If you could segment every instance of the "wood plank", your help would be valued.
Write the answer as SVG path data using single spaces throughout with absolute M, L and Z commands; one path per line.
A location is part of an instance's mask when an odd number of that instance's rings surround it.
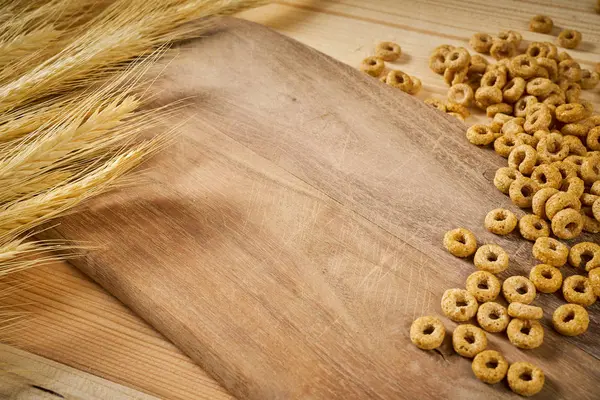
M 60 235 L 106 245 L 112 251 L 89 253 L 75 264 L 160 330 L 234 394 L 244 398 L 503 398 L 512 396 L 506 388 L 483 385 L 471 376 L 469 363 L 445 348 L 441 353 L 425 354 L 409 344 L 408 329 L 414 316 L 439 311 L 439 298 L 446 287 L 460 287 L 473 268 L 469 262 L 451 257 L 441 246 L 441 237 L 450 227 L 467 226 L 484 242 L 494 241 L 507 249 L 513 261 L 507 274 L 526 274 L 532 264 L 531 244 L 515 236 L 496 238 L 481 226 L 485 213 L 498 205 L 515 209 L 507 198 L 492 187 L 491 175 L 505 161 L 488 152 L 475 149 L 464 140 L 464 125 L 320 53 L 254 25 L 229 20 L 223 28 L 186 47 L 166 71 L 157 96 L 163 103 L 182 98 L 192 99 L 193 108 L 178 143 L 156 159 L 150 174 L 152 184 L 107 196 L 91 203 L 84 213 L 65 218 L 56 230 Z M 593 399 L 599 374 L 597 304 L 592 309 L 591 333 L 567 340 L 549 328 L 548 315 L 562 300 L 554 296 L 539 296 L 538 303 L 546 308 L 546 345 L 527 353 L 512 347 L 502 335 L 489 335 L 493 347 L 502 350 L 511 361 L 530 360 L 541 366 L 548 375 L 543 397 Z
M 99 400 L 157 400 L 157 398 L 125 387 L 89 374 L 43 358 L 9 346 L 0 344 L 0 399 L 43 400 L 72 399 Z

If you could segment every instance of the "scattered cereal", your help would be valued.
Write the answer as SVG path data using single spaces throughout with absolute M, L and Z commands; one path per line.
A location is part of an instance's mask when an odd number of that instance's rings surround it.
M 446 248 L 452 255 L 459 257 L 467 257 L 473 254 L 477 248 L 477 244 L 475 236 L 469 230 L 462 228 L 457 228 L 446 233 L 443 241 Z
M 543 310 L 541 307 L 533 306 L 516 302 L 511 302 L 508 307 L 508 312 L 509 316 L 525 320 L 538 320 L 543 318 Z
M 500 292 L 501 286 L 500 281 L 492 273 L 485 271 L 477 271 L 468 276 L 466 283 L 466 290 L 474 296 L 479 303 L 488 302 L 496 299 Z
M 505 209 L 499 208 L 491 211 L 487 214 L 485 218 L 484 225 L 490 232 L 500 235 L 507 235 L 512 232 L 515 228 L 517 224 L 517 218 L 514 213 Z
M 533 256 L 538 260 L 545 264 L 557 267 L 561 267 L 566 263 L 569 251 L 567 246 L 555 239 L 547 237 L 541 237 L 536 240 L 532 248 Z
M 447 289 L 442 296 L 441 305 L 442 310 L 447 317 L 454 321 L 460 322 L 464 322 L 475 316 L 478 308 L 478 304 L 474 296 L 466 290 L 460 289 Z
M 589 324 L 589 316 L 587 310 L 583 307 L 577 304 L 564 304 L 556 309 L 553 314 L 552 320 L 554 328 L 563 335 L 570 336 L 576 336 L 584 333 L 587 331 Z
M 540 392 L 544 385 L 545 379 L 543 371 L 539 368 L 527 362 L 517 362 L 510 365 L 507 375 L 508 384 L 512 391 L 523 396 L 532 396 Z
M 505 298 L 508 302 L 517 302 L 526 304 L 530 304 L 535 299 L 536 293 L 536 289 L 533 283 L 523 276 L 511 276 L 504 281 L 502 287 L 502 291 Z
M 535 286 L 537 290 L 543 293 L 553 293 L 561 288 L 563 280 L 560 270 L 555 267 L 545 264 L 538 264 L 531 269 L 529 278 Z
M 587 271 L 600 267 L 600 245 L 590 242 L 581 242 L 571 247 L 568 258 L 569 264 L 576 268 L 581 268 Z
M 376 47 L 375 53 L 377 57 L 379 57 L 385 61 L 395 61 L 400 57 L 401 53 L 401 47 L 397 44 L 393 42 L 380 42 Z
M 494 244 L 485 244 L 480 247 L 477 250 L 474 257 L 474 264 L 478 269 L 492 273 L 499 273 L 508 268 L 509 259 L 508 255 L 504 249 L 498 245 Z
M 499 303 L 491 302 L 486 302 L 479 306 L 477 313 L 477 320 L 481 328 L 489 332 L 496 333 L 504 331 L 508 325 L 510 319 L 506 308 Z
M 446 333 L 445 328 L 439 319 L 440 318 L 429 316 L 424 316 L 415 320 L 412 324 L 410 330 L 410 336 L 411 340 L 418 348 L 426 350 L 431 350 L 440 346 L 444 339 Z
M 595 295 L 590 282 L 588 278 L 580 275 L 574 275 L 566 278 L 563 283 L 563 295 L 566 301 L 570 303 L 578 304 L 584 307 L 587 307 L 593 304 L 596 300 L 596 295 Z
M 524 349 L 533 349 L 542 345 L 544 337 L 544 331 L 542 326 L 538 321 L 532 320 L 525 320 L 516 318 L 511 320 L 507 328 L 507 335 L 511 343 L 517 347 Z
M 461 324 L 456 327 L 452 336 L 452 341 L 454 349 L 458 354 L 464 357 L 472 358 L 486 349 L 488 343 L 486 335 L 482 329 L 470 324 Z
M 538 216 L 533 214 L 529 214 L 522 217 L 519 221 L 519 230 L 522 237 L 527 240 L 534 241 L 541 237 L 548 237 L 550 234 L 550 228 L 548 225 L 548 223 Z
M 476 355 L 472 363 L 472 369 L 476 377 L 483 382 L 490 384 L 494 384 L 500 382 L 506 376 L 508 369 L 508 363 L 504 357 L 499 352 L 492 350 L 485 350 Z

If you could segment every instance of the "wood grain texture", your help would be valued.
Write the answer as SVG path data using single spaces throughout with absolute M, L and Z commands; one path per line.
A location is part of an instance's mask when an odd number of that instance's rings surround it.
M 81 400 L 159 400 L 153 397 L 81 371 L 63 365 L 6 345 L 0 345 L 0 399 L 9 400 L 13 399 L 26 400 L 56 400 L 60 399 Z
M 190 117 L 175 145 L 153 162 L 148 185 L 103 197 L 91 203 L 84 213 L 65 218 L 53 234 L 102 244 L 111 250 L 91 253 L 74 263 L 149 322 L 210 373 L 234 395 L 244 398 L 501 398 L 513 396 L 503 385 L 486 386 L 473 379 L 469 363 L 445 347 L 439 352 L 424 353 L 409 344 L 408 329 L 415 316 L 439 312 L 439 297 L 447 287 L 461 287 L 473 267 L 469 261 L 455 259 L 441 248 L 443 232 L 460 225 L 473 229 L 480 241 L 501 243 L 512 258 L 509 274 L 526 274 L 532 265 L 531 244 L 516 237 L 498 238 L 483 229 L 485 212 L 499 206 L 514 208 L 506 197 L 492 187 L 491 176 L 506 161 L 466 143 L 463 124 L 316 51 L 259 26 L 230 19 L 219 29 L 182 49 L 180 57 L 168 67 L 158 85 L 160 103 L 192 97 Z M 562 300 L 557 296 L 540 296 L 537 302 L 547 310 L 545 346 L 525 353 L 511 346 L 502 335 L 490 335 L 492 346 L 504 352 L 510 361 L 529 360 L 541 366 L 548 375 L 544 395 L 550 398 L 593 399 L 599 387 L 598 305 L 591 307 L 591 334 L 565 340 L 548 327 L 548 315 Z

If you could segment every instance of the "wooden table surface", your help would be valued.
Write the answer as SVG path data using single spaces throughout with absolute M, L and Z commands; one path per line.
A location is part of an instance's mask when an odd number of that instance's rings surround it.
M 128 399 L 156 397 L 178 399 L 222 399 L 230 397 L 216 382 L 165 339 L 120 303 L 67 263 L 59 263 L 20 274 L 18 278 L 26 287 L 17 294 L 0 300 L 1 305 L 11 304 L 29 312 L 29 317 L 2 340 L 12 346 L 0 346 L 0 380 L 8 373 L 15 384 L 7 389 L 0 385 L 0 400 L 23 389 L 37 386 L 51 390 L 68 398 Z M 513 29 L 522 32 L 526 40 L 551 40 L 549 36 L 527 32 L 528 17 L 537 14 L 546 14 L 553 18 L 556 26 L 573 28 L 583 32 L 584 42 L 579 50 L 569 51 L 585 69 L 600 61 L 600 15 L 594 13 L 595 0 L 516 1 L 498 1 L 494 7 L 485 1 L 431 0 L 422 1 L 378 0 L 305 1 L 283 1 L 243 13 L 241 17 L 263 24 L 351 65 L 357 65 L 363 57 L 371 54 L 374 44 L 382 40 L 393 40 L 403 47 L 403 55 L 395 66 L 422 79 L 424 86 L 419 98 L 434 96 L 442 98 L 447 89 L 441 78 L 428 69 L 427 61 L 430 50 L 441 43 L 466 46 L 469 36 L 478 31 L 493 34 L 505 29 Z M 584 95 L 600 110 L 600 96 L 597 89 Z M 42 398 L 38 389 L 35 393 L 23 398 Z M 468 122 L 484 118 L 480 115 L 471 118 Z M 44 359 L 19 350 L 14 347 L 39 355 Z

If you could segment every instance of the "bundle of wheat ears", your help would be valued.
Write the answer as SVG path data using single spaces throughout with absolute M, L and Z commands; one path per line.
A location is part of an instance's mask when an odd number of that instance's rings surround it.
M 211 24 L 207 17 L 229 14 L 265 3 L 255 0 L 0 0 L 0 195 L 0 278 L 19 270 L 50 262 L 66 255 L 60 251 L 74 247 L 69 243 L 35 240 L 36 229 L 90 198 L 105 192 L 120 182 L 122 177 L 166 144 L 170 136 L 168 131 L 145 140 L 143 135 L 171 113 L 176 112 L 178 105 L 150 109 L 145 91 L 150 83 L 146 77 L 149 68 L 168 53 L 167 47 L 176 41 L 202 35 Z M 10 311 L 2 311 L 0 315 L 0 326 L 17 318 Z M 3 291 L 0 295 L 10 295 L 11 289 Z

